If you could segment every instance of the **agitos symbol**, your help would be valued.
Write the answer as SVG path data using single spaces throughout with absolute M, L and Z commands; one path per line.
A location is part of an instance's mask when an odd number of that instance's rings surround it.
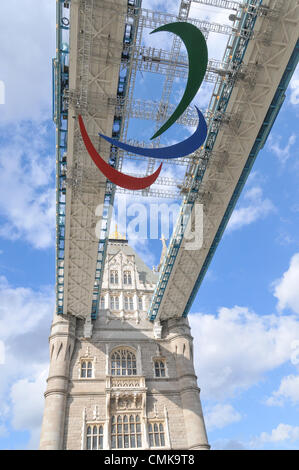
M 198 28 L 191 24 L 186 22 L 175 22 L 160 27 L 151 32 L 167 31 L 175 34 L 181 38 L 187 49 L 189 66 L 188 77 L 185 91 L 181 100 L 171 116 L 151 138 L 153 139 L 159 136 L 169 129 L 184 112 L 195 96 L 200 87 L 207 69 L 208 55 L 207 46 L 204 36 Z M 200 110 L 196 107 L 198 115 L 198 125 L 194 133 L 187 139 L 177 144 L 171 146 L 159 148 L 142 148 L 123 143 L 115 139 L 99 134 L 104 139 L 115 146 L 129 152 L 153 158 L 164 159 L 179 158 L 190 154 L 200 147 L 205 140 L 207 135 L 207 127 L 205 119 Z M 154 173 L 148 176 L 139 178 L 130 176 L 120 172 L 104 161 L 94 147 L 88 135 L 81 115 L 78 116 L 81 134 L 85 145 L 88 152 L 95 164 L 106 177 L 111 182 L 123 188 L 133 190 L 139 190 L 147 188 L 155 182 L 159 175 L 162 167 L 162 162 Z

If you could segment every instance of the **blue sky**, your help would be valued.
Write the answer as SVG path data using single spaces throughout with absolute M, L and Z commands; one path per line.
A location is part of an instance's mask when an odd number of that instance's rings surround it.
M 195 343 L 195 360 L 210 442 L 213 448 L 258 449 L 299 449 L 298 409 L 299 405 L 299 234 L 299 169 L 298 150 L 299 76 L 298 68 L 289 88 L 285 102 L 265 147 L 260 153 L 189 315 Z M 0 78 L 5 84 L 5 104 L 0 105 L 0 418 L 0 449 L 37 448 L 43 408 L 43 396 L 48 365 L 48 335 L 54 306 L 55 240 L 55 141 L 54 126 L 51 120 L 51 59 L 55 54 L 55 2 L 51 0 L 40 2 L 37 9 L 35 0 L 23 0 L 21 8 L 15 0 L 0 5 L 1 68 Z M 130 242 L 150 266 L 159 264 L 162 243 L 158 240 L 141 240 L 130 234 Z M 138 76 L 137 95 L 146 99 L 158 99 L 158 94 L 152 94 L 147 77 Z M 212 16 L 215 22 L 227 22 L 228 12 L 202 11 L 197 4 L 192 15 Z M 169 0 L 162 5 L 165 10 L 177 12 L 178 0 Z M 179 127 L 162 142 L 188 134 Z M 146 134 L 139 130 L 139 138 L 145 140 L 152 135 L 153 126 L 148 124 Z M 175 102 L 183 88 L 183 83 L 177 81 L 173 90 Z M 215 40 L 209 47 L 210 56 L 214 57 L 219 45 Z M 152 8 L 163 8 L 156 0 L 143 3 Z M 203 108 L 208 104 L 203 92 L 197 101 Z M 6 19 L 12 17 L 14 26 Z

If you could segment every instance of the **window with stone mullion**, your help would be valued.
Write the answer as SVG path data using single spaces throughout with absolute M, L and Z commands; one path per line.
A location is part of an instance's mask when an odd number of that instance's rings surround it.
M 111 359 L 111 375 L 126 376 L 136 375 L 137 373 L 136 361 L 136 357 L 131 351 L 127 350 L 117 350 L 112 354 Z
M 163 423 L 159 423 L 155 422 L 156 423 L 149 423 L 148 427 L 149 441 L 150 447 L 164 447 L 165 445 L 165 439 L 164 428 Z
M 162 360 L 156 360 L 154 364 L 155 368 L 155 377 L 165 377 L 165 362 Z
M 132 283 L 132 276 L 130 271 L 124 271 L 123 280 L 124 284 L 127 285 L 131 285 Z
M 110 306 L 111 310 L 119 310 L 119 297 L 117 296 L 111 296 L 110 299 Z
M 110 283 L 113 284 L 118 284 L 118 272 L 113 270 L 111 271 L 110 272 Z
M 125 296 L 124 301 L 124 306 L 125 310 L 132 310 L 134 309 L 133 302 L 133 297 L 129 296 Z
M 103 449 L 103 425 L 96 424 L 93 425 L 89 425 L 87 426 L 86 439 L 86 449 L 89 450 L 96 450 Z
M 90 361 L 82 361 L 81 364 L 81 378 L 91 378 L 92 376 L 92 362 Z
M 141 426 L 140 419 L 139 415 L 113 415 L 111 419 L 111 449 L 123 449 L 138 448 L 142 447 L 142 443 Z

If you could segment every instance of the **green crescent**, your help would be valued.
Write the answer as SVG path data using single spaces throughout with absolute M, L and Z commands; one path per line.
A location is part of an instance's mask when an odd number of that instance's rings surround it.
M 184 95 L 173 113 L 169 118 L 151 138 L 152 139 L 156 138 L 166 131 L 169 127 L 173 125 L 178 118 L 182 115 L 193 99 L 201 85 L 206 72 L 208 61 L 208 52 L 205 38 L 202 33 L 197 27 L 190 23 L 184 22 L 174 22 L 157 28 L 149 34 L 151 34 L 162 31 L 166 31 L 171 32 L 179 36 L 185 45 L 188 55 L 189 67 L 188 78 Z

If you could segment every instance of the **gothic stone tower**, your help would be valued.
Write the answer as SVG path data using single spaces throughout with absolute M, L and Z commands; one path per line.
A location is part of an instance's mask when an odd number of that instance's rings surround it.
M 83 320 L 69 316 L 54 316 L 50 338 L 50 367 L 47 389 L 45 393 L 45 407 L 40 445 L 40 449 L 195 449 L 209 449 L 193 361 L 193 346 L 187 319 L 173 319 L 154 324 L 148 320 L 146 312 L 157 280 L 157 274 L 149 269 L 132 249 L 125 240 L 117 238 L 109 241 L 98 319 L 89 330 Z

